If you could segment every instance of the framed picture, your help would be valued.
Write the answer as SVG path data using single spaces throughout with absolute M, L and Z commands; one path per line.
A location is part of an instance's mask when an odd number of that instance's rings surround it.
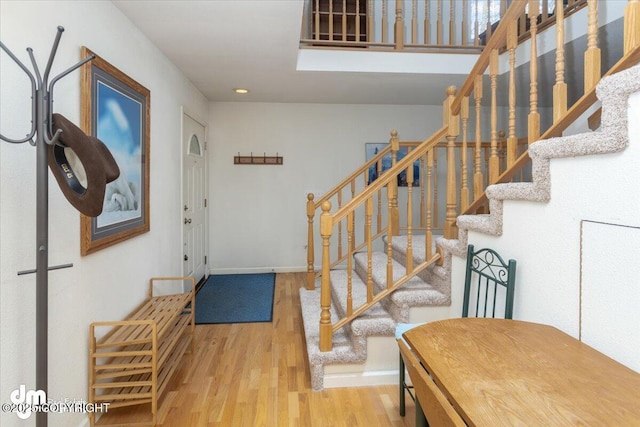
M 120 176 L 114 181 L 107 184 L 102 212 L 97 218 L 81 215 L 81 254 L 86 255 L 150 231 L 149 210 L 150 91 L 97 55 L 95 59 L 84 65 L 81 78 L 81 121 L 83 130 L 89 135 L 95 136 L 107 146 L 119 166 Z M 82 57 L 95 54 L 86 47 L 82 47 Z
M 365 147 L 366 161 L 367 161 L 374 157 L 382 150 L 388 146 L 388 143 L 365 143 Z M 382 157 L 381 166 L 381 173 L 382 173 L 391 168 L 392 164 L 391 152 Z M 414 179 L 412 186 L 420 186 L 420 161 L 416 160 L 413 165 L 414 171 Z M 378 170 L 377 165 L 372 165 L 369 169 L 369 180 L 368 185 L 378 178 Z M 398 174 L 398 187 L 407 187 L 406 170 Z M 406 156 L 408 152 L 407 147 L 400 147 L 397 154 L 397 161 L 399 161 Z

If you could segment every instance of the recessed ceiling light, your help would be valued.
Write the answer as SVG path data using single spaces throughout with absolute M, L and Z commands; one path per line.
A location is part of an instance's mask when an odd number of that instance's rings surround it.
M 245 88 L 235 88 L 232 90 L 236 93 L 241 94 L 245 94 L 249 93 L 249 90 Z

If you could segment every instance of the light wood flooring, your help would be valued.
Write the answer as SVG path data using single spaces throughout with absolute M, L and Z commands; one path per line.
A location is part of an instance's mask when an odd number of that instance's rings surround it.
M 276 275 L 273 318 L 272 323 L 257 323 L 210 325 L 196 325 L 195 354 L 185 356 L 160 406 L 159 423 L 160 427 L 267 426 L 310 426 L 314 427 L 341 426 L 414 426 L 414 403 L 407 396 L 407 413 L 405 417 L 398 416 L 398 389 L 397 385 L 332 389 L 316 392 L 311 390 L 299 299 L 299 288 L 303 286 L 306 273 L 286 273 Z M 98 424 L 119 422 L 115 413 L 107 413 Z

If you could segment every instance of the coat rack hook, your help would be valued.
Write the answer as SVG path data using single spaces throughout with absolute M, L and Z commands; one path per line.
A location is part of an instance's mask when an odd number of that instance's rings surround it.
M 56 54 L 61 37 L 64 31 L 64 27 L 58 25 L 56 35 L 52 47 L 46 68 L 45 70 L 43 80 L 45 88 L 46 87 L 48 79 L 49 74 L 53 63 L 54 58 Z
M 30 80 L 31 84 L 32 116 L 32 121 L 31 119 L 32 126 L 28 135 L 22 139 L 15 139 L 9 138 L 0 134 L 0 139 L 10 143 L 23 143 L 29 141 L 32 145 L 36 145 L 33 141 L 36 131 L 36 126 L 35 122 L 36 114 L 36 95 L 37 87 L 35 79 L 33 75 L 25 65 L 0 41 L 0 48 L 5 51 L 14 62 L 23 70 Z
M 34 56 L 32 48 L 29 47 L 26 49 L 28 53 L 32 63 L 36 77 L 37 86 L 39 89 L 42 85 L 42 80 L 37 63 Z
M 49 85 L 48 92 L 48 97 L 47 101 L 48 105 L 47 128 L 47 135 L 45 135 L 45 142 L 50 145 L 56 143 L 57 139 L 53 132 L 52 113 L 53 115 L 53 92 L 55 84 L 61 79 L 72 72 L 79 68 L 86 63 L 96 58 L 95 54 L 92 54 L 80 61 L 76 64 L 64 71 L 52 79 Z M 54 136 L 52 136 L 49 138 L 49 134 Z
M 56 145 L 62 132 L 62 130 L 58 128 L 51 138 L 45 133 L 45 135 L 43 135 L 44 139 L 44 142 L 49 145 Z

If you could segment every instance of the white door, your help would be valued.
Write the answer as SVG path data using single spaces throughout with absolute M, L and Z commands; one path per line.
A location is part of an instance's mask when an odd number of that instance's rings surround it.
M 207 205 L 206 194 L 205 149 L 205 127 L 186 114 L 183 114 L 183 198 L 182 209 L 183 215 L 182 219 L 183 231 L 183 275 L 188 276 L 193 276 L 197 282 L 205 276 L 207 263 L 206 254 L 207 231 L 206 222 L 206 209 Z

